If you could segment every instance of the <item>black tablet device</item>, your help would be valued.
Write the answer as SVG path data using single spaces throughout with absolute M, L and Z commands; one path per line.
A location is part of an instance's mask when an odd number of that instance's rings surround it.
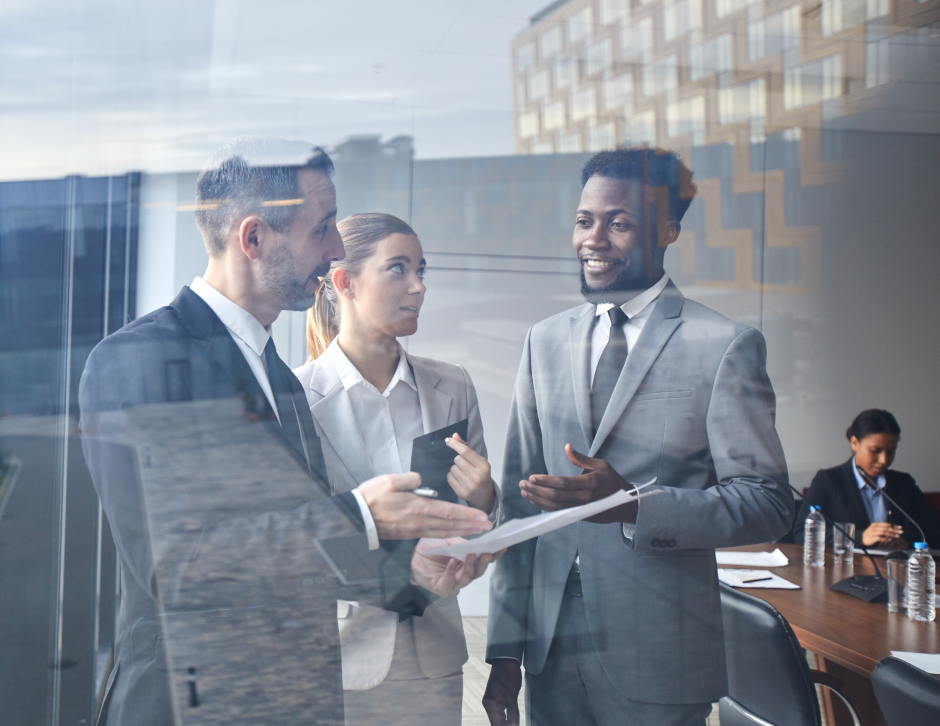
M 465 441 L 467 440 L 468 418 L 414 439 L 411 460 L 411 471 L 421 474 L 421 486 L 433 489 L 438 492 L 437 500 L 458 503 L 458 498 L 456 493 L 447 482 L 447 475 L 453 465 L 457 455 L 455 451 L 446 445 L 445 439 L 456 433 Z

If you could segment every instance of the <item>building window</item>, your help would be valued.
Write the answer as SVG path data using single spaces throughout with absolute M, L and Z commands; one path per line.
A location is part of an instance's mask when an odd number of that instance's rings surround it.
M 784 106 L 787 110 L 815 104 L 842 95 L 842 79 L 841 56 L 837 54 L 817 61 L 785 70 L 784 75 Z
M 749 45 L 749 56 L 751 61 L 770 55 L 777 54 L 789 48 L 800 46 L 800 5 L 795 5 L 787 9 L 757 21 L 749 23 L 748 29 Z
M 889 9 L 888 0 L 822 0 L 821 23 L 823 36 L 827 36 L 858 25 L 866 21 L 888 15 Z
M 745 8 L 750 5 L 760 2 L 760 0 L 716 0 L 716 13 L 718 18 L 722 18 L 732 13 Z
M 891 45 L 891 38 L 882 38 L 877 40 L 868 40 L 865 47 L 866 51 L 866 71 L 865 84 L 866 88 L 872 88 L 887 83 L 889 79 L 889 56 Z
M 595 116 L 596 112 L 596 96 L 594 88 L 587 88 L 572 94 L 572 121 L 577 121 Z
M 533 73 L 530 77 L 529 82 L 529 99 L 533 101 L 545 98 L 549 95 L 549 76 L 547 71 L 542 71 L 537 73 Z
M 608 150 L 614 148 L 615 144 L 615 137 L 614 124 L 609 122 L 590 127 L 589 136 L 589 150 L 593 152 Z
M 588 46 L 586 53 L 586 65 L 585 72 L 587 76 L 591 76 L 599 72 L 609 70 L 612 60 L 612 52 L 610 39 L 606 39 Z
M 604 105 L 606 110 L 623 109 L 628 112 L 632 107 L 633 99 L 633 77 L 631 73 L 626 73 L 617 77 L 607 80 L 604 84 Z
M 650 146 L 656 146 L 656 116 L 654 110 L 644 112 L 632 115 L 629 119 L 627 127 L 626 141 L 628 145 L 633 145 L 646 144 Z
M 524 109 L 527 103 L 526 84 L 524 80 L 518 80 L 515 85 L 515 105 L 516 109 Z
M 575 58 L 557 58 L 555 64 L 555 83 L 557 88 L 561 88 L 569 86 L 577 81 L 578 73 L 578 60 Z
M 700 144 L 704 143 L 705 119 L 705 105 L 704 96 L 695 96 L 681 101 L 667 104 L 666 109 L 667 134 L 672 137 L 688 134 L 692 135 L 693 144 Z
M 643 64 L 643 95 L 649 96 L 674 90 L 678 87 L 677 74 L 677 62 L 675 54 Z
M 531 154 L 537 155 L 542 154 L 552 154 L 554 150 L 552 140 L 546 141 L 533 141 L 531 145 Z
M 654 44 L 653 35 L 653 23 L 652 18 L 646 17 L 630 26 L 623 27 L 621 34 L 621 53 L 624 58 L 651 52 Z
M 723 88 L 719 91 L 719 123 L 724 124 L 729 124 L 766 117 L 766 85 L 763 77 L 748 82 L 729 87 Z
M 690 45 L 690 76 L 693 81 L 715 74 L 732 70 L 732 46 L 730 34 L 723 34 L 702 43 L 698 43 Z
M 539 132 L 539 121 L 538 112 L 535 111 L 517 115 L 517 128 L 519 137 L 523 139 L 527 139 L 537 135 Z
M 564 127 L 566 122 L 565 105 L 563 101 L 558 101 L 544 105 L 543 113 L 543 126 L 544 130 L 552 130 L 558 128 Z
M 569 44 L 577 43 L 588 37 L 591 33 L 593 21 L 591 7 L 585 7 L 580 11 L 569 17 L 567 24 L 567 35 Z
M 692 30 L 699 29 L 702 24 L 702 5 L 701 0 L 666 0 L 663 9 L 663 29 L 664 39 L 668 41 L 686 34 Z
M 515 63 L 516 71 L 523 71 L 527 70 L 533 66 L 535 57 L 535 51 L 533 43 L 529 42 L 515 50 Z
M 558 145 L 559 153 L 580 153 L 582 150 L 582 140 L 581 135 L 578 131 L 574 133 L 564 134 L 560 136 Z
M 626 19 L 630 17 L 631 0 L 600 0 L 599 6 L 600 14 L 600 24 L 607 25 L 612 23 L 619 19 Z
M 561 36 L 560 27 L 557 26 L 539 35 L 538 40 L 539 56 L 544 59 L 555 55 L 560 51 L 561 45 Z

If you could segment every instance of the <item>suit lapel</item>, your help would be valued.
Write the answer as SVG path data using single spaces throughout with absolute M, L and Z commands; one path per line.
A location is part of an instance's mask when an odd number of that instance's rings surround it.
M 184 286 L 179 295 L 170 305 L 176 312 L 181 322 L 191 335 L 194 344 L 228 380 L 232 382 L 237 393 L 245 401 L 246 412 L 255 414 L 268 422 L 274 435 L 282 441 L 309 472 L 306 454 L 286 437 L 272 410 L 265 394 L 244 356 L 226 327 L 203 299 Z M 284 410 L 282 414 L 297 415 L 303 421 L 302 408 L 295 413 L 292 402 L 288 399 L 278 408 Z M 308 434 L 306 444 L 311 454 L 310 465 L 316 460 L 312 452 L 320 444 L 316 438 L 311 440 Z M 302 426 L 303 432 L 307 434 L 306 428 Z
M 569 347 L 571 358 L 572 379 L 576 411 L 583 435 L 586 449 L 592 439 L 592 422 L 590 398 L 590 364 L 591 348 L 590 339 L 594 321 L 595 305 L 586 305 L 580 315 L 569 319 Z
M 421 360 L 409 358 L 409 362 L 416 386 L 422 415 L 422 423 L 425 434 L 441 429 L 449 423 L 451 409 L 453 402 L 452 397 L 437 388 L 441 380 L 439 376 L 422 364 Z
M 319 425 L 324 437 L 336 453 L 336 457 L 346 469 L 355 484 L 361 483 L 375 476 L 373 468 L 363 438 L 356 421 L 350 398 L 332 363 L 324 361 L 322 365 L 317 365 L 309 387 L 315 392 L 323 397 L 310 408 L 312 415 Z
M 853 517 L 852 521 L 866 524 L 856 529 L 864 530 L 872 523 L 863 499 L 864 495 L 858 487 L 858 483 L 853 470 L 853 456 L 840 468 L 844 499 L 852 511 Z M 861 534 L 860 530 L 857 535 Z
M 620 375 L 591 446 L 589 456 L 595 456 L 626 408 L 636 391 L 667 342 L 681 323 L 680 315 L 684 298 L 674 284 L 670 281 L 658 299 L 653 310 L 632 350 L 629 351 L 626 363 Z

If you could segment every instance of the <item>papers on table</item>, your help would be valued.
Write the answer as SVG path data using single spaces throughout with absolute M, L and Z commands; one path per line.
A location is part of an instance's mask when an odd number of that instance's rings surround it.
M 891 651 L 892 656 L 904 661 L 923 671 L 940 676 L 940 654 L 933 654 L 913 652 L 895 651 Z
M 741 588 L 782 589 L 800 589 L 800 587 L 767 570 L 741 569 L 724 569 L 718 568 L 718 577 L 721 582 L 732 587 Z
M 768 567 L 779 567 L 789 565 L 789 560 L 778 548 L 771 552 L 751 552 L 729 551 L 716 551 L 716 560 L 718 565 L 734 565 Z
M 654 479 L 629 491 L 621 490 L 603 499 L 580 506 L 523 518 L 510 520 L 474 539 L 428 551 L 428 554 L 443 555 L 464 559 L 467 555 L 492 553 L 598 514 L 612 508 L 660 492 L 654 491 L 637 494 L 636 491 L 655 483 Z

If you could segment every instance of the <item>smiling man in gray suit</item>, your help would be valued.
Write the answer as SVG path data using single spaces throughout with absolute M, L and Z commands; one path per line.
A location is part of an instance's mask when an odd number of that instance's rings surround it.
M 690 173 L 675 154 L 646 148 L 602 152 L 585 164 L 573 238 L 587 303 L 534 325 L 526 339 L 511 408 L 502 481 L 507 517 L 525 517 L 598 499 L 657 476 L 656 494 L 511 548 L 497 565 L 491 584 L 487 661 L 493 665 L 484 700 L 492 725 L 518 724 L 517 698 L 525 665 L 527 719 L 532 726 L 583 724 L 640 724 L 654 726 L 704 724 L 712 703 L 727 693 L 722 621 L 714 548 L 774 540 L 788 531 L 794 512 L 783 453 L 775 428 L 775 397 L 765 369 L 765 343 L 760 333 L 685 298 L 663 271 L 664 251 L 680 234 L 680 221 L 696 192 Z

